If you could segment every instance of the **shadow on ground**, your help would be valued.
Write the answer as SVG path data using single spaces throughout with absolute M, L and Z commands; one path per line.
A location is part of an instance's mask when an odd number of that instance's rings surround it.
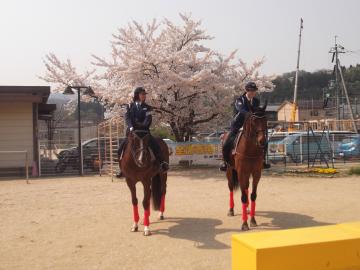
M 287 229 L 305 227 L 319 226 L 328 225 L 332 225 L 332 223 L 328 223 L 314 220 L 314 218 L 310 216 L 301 214 L 286 212 L 264 211 L 258 211 L 256 214 L 257 217 L 270 218 L 270 222 L 265 222 L 258 225 L 263 229 Z
M 219 234 L 228 233 L 247 233 L 245 232 L 241 232 L 241 220 L 239 215 L 234 217 L 225 217 L 228 218 L 239 219 L 239 224 L 238 228 L 228 229 L 216 228 L 224 223 L 220 220 L 211 218 L 166 218 L 165 222 L 169 223 L 170 225 L 168 229 L 153 230 L 154 234 L 164 235 L 171 238 L 188 240 L 193 242 L 195 247 L 202 249 L 228 249 L 231 247 L 215 239 Z M 260 223 L 256 231 L 261 231 L 296 228 L 326 225 L 330 225 L 332 223 L 319 222 L 310 216 L 295 213 L 268 211 L 261 211 L 257 213 L 258 220 L 263 218 L 272 219 L 268 222 Z M 255 230 L 253 228 L 250 232 Z
M 227 249 L 231 247 L 215 239 L 217 235 L 224 233 L 235 232 L 240 232 L 240 229 L 226 229 L 216 228 L 224 223 L 219 219 L 203 218 L 166 218 L 165 222 L 175 224 L 167 229 L 153 230 L 154 234 L 165 235 L 171 238 L 188 240 L 194 242 L 194 246 L 198 248 L 205 249 Z

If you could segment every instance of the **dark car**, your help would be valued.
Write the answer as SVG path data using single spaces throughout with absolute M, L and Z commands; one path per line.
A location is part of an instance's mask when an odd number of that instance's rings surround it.
M 117 153 L 117 144 L 120 144 L 123 139 L 121 139 L 117 143 L 114 139 L 110 143 L 110 139 L 106 138 L 94 138 L 83 142 L 82 146 L 83 154 L 83 169 L 90 169 L 93 171 L 97 171 L 102 164 L 101 160 L 105 160 L 110 154 L 110 145 L 112 143 L 113 153 Z M 73 169 L 79 169 L 79 154 L 78 147 L 73 147 L 68 149 L 62 150 L 58 155 L 58 161 L 55 167 L 55 171 L 58 173 L 62 173 L 69 167 Z

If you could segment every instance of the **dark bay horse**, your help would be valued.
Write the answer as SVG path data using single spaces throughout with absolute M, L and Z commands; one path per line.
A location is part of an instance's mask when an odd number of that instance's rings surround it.
M 242 132 L 238 141 L 236 139 L 235 152 L 231 157 L 231 163 L 227 169 L 226 174 L 228 181 L 228 185 L 230 192 L 230 208 L 228 214 L 230 216 L 234 216 L 234 206 L 233 191 L 240 187 L 241 191 L 242 213 L 242 230 L 249 230 L 248 219 L 249 194 L 250 176 L 253 178 L 252 185 L 252 189 L 250 197 L 251 201 L 250 210 L 250 226 L 256 227 L 257 225 L 255 218 L 255 210 L 257 194 L 257 188 L 261 175 L 264 155 L 264 151 L 266 144 L 266 138 L 267 120 L 265 115 L 266 103 L 263 107 L 256 110 L 251 109 L 251 112 L 246 114 Z
M 128 137 L 128 141 L 119 164 L 121 170 L 126 179 L 126 182 L 130 190 L 131 194 L 133 209 L 133 217 L 134 223 L 131 229 L 132 233 L 138 231 L 139 214 L 138 209 L 138 200 L 136 194 L 136 183 L 140 181 L 143 184 L 144 190 L 143 206 L 144 210 L 144 218 L 143 222 L 144 226 L 144 236 L 152 235 L 149 228 L 150 223 L 149 219 L 150 213 L 150 198 L 152 198 L 154 210 L 160 210 L 160 219 L 164 219 L 166 187 L 167 176 L 167 172 L 160 172 L 160 167 L 159 162 L 156 161 L 153 154 L 149 149 L 150 133 L 147 131 L 134 131 L 129 133 Z M 167 145 L 162 139 L 156 138 L 166 162 L 169 162 L 169 151 Z

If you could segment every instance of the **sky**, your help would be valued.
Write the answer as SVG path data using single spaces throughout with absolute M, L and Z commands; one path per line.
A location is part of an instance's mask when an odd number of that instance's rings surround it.
M 0 85 L 49 85 L 37 77 L 45 74 L 44 58 L 47 53 L 53 52 L 61 59 L 69 58 L 80 71 L 90 69 L 91 53 L 105 58 L 109 56 L 111 35 L 132 20 L 145 23 L 155 18 L 161 20 L 165 17 L 175 22 L 180 22 L 179 13 L 191 13 L 193 18 L 202 20 L 202 26 L 214 39 L 205 44 L 225 55 L 236 49 L 238 57 L 249 63 L 264 56 L 266 61 L 261 70 L 263 74 L 269 75 L 278 74 L 295 70 L 296 65 L 300 17 L 304 19 L 304 25 L 301 52 L 300 69 L 311 71 L 332 68 L 329 50 L 334 44 L 334 36 L 338 35 L 338 42 L 351 52 L 340 56 L 342 65 L 354 65 L 360 62 L 360 17 L 358 13 L 360 9 L 360 1 L 356 0 L 335 1 L 331 0 L 260 0 L 256 1 L 230 0 L 183 0 L 179 1 L 167 0 L 98 0 L 0 0 Z

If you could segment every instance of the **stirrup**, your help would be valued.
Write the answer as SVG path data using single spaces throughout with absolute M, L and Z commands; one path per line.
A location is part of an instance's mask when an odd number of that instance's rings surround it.
M 223 162 L 223 165 L 222 163 L 219 169 L 221 171 L 225 172 L 227 170 L 228 164 L 225 162 Z
M 164 161 L 160 163 L 160 171 L 163 172 L 167 172 L 169 169 L 169 164 L 166 162 Z

